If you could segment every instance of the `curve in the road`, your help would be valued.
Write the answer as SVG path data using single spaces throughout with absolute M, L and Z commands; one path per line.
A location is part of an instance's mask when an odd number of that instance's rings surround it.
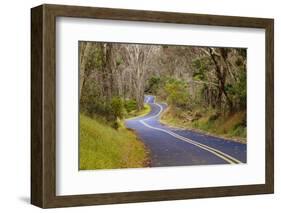
M 154 102 L 154 96 L 145 96 L 145 103 L 148 103 L 152 109 L 148 115 L 134 119 L 126 121 L 127 127 L 131 128 L 138 132 L 143 141 L 150 149 L 152 157 L 152 166 L 186 165 L 203 164 L 223 164 L 227 163 L 232 164 L 237 164 L 245 162 L 246 156 L 246 145 L 221 139 L 217 142 L 216 138 L 202 134 L 192 132 L 188 130 L 182 130 L 178 135 L 172 127 L 164 126 L 159 122 L 159 117 L 164 110 L 162 105 Z M 209 139 L 208 143 L 196 140 L 182 136 L 186 134 L 196 137 L 200 136 Z M 230 154 L 232 152 L 242 159 L 239 159 Z M 138 124 L 141 124 L 152 131 L 145 129 Z M 210 141 L 214 141 L 216 143 L 209 145 Z M 241 150 L 241 153 L 237 154 L 237 150 Z M 183 142 L 189 145 L 183 145 Z M 170 139 L 166 138 L 170 135 Z

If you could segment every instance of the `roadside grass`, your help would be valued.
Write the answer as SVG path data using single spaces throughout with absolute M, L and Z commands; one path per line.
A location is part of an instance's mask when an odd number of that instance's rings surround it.
M 134 168 L 147 167 L 148 161 L 148 152 L 146 148 L 143 143 L 139 140 L 137 136 L 134 132 L 124 128 L 115 129 L 111 127 L 103 121 L 98 119 L 93 119 L 83 114 L 80 114 L 80 140 L 79 149 L 80 159 L 79 169 L 82 170 L 105 169 L 130 168 Z
M 127 119 L 131 119 L 143 116 L 147 114 L 151 111 L 151 108 L 149 104 L 144 104 L 144 108 L 141 110 L 140 111 L 134 110 L 126 114 L 125 118 Z
M 208 109 L 199 109 L 194 112 L 185 112 L 179 109 L 171 108 L 173 107 L 168 107 L 166 111 L 162 114 L 161 119 L 164 124 L 171 125 L 175 127 L 179 127 L 193 130 L 224 138 L 228 139 L 232 139 L 242 143 L 246 143 L 247 132 L 247 128 L 243 125 L 246 111 L 241 111 L 231 115 L 227 116 L 217 115 L 214 110 Z

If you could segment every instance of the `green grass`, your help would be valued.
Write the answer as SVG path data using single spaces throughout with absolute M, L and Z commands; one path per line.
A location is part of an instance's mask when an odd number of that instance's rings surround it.
M 126 119 L 130 118 L 134 118 L 143 116 L 147 114 L 151 111 L 151 108 L 149 104 L 144 104 L 144 108 L 142 110 L 138 111 L 136 110 L 132 111 L 125 116 Z
M 214 116 L 215 112 L 210 109 L 199 109 L 195 112 L 185 112 L 179 109 L 169 107 L 164 113 L 161 118 L 162 122 L 168 125 L 172 125 L 172 126 L 185 128 L 199 131 L 213 135 L 221 137 L 228 138 L 236 140 L 240 142 L 246 143 L 246 136 L 247 128 L 242 124 L 245 117 L 245 112 L 241 111 L 233 114 L 229 116 Z M 199 114 L 200 116 L 195 117 Z
M 93 119 L 80 113 L 80 167 L 79 165 L 80 170 L 105 169 L 127 168 L 131 168 L 146 167 L 148 160 L 148 153 L 144 145 L 138 138 L 134 132 L 129 130 L 125 128 L 114 129 L 104 122 L 97 119 Z

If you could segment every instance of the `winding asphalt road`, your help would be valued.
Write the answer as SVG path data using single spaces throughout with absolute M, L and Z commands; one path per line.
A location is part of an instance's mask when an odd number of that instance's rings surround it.
M 246 163 L 246 144 L 243 144 L 228 140 L 223 139 L 192 131 L 175 128 L 164 125 L 159 122 L 159 118 L 161 114 L 165 109 L 167 105 L 163 104 L 155 103 L 154 96 L 146 95 L 144 101 L 150 105 L 151 109 L 150 113 L 144 116 L 126 120 L 126 126 L 136 131 L 141 139 L 150 151 L 151 162 L 150 167 L 172 166 L 195 165 L 226 164 L 233 164 Z

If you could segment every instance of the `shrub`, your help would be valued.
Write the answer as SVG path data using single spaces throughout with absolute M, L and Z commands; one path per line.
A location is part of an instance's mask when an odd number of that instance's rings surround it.
M 242 70 L 239 71 L 238 82 L 235 84 L 227 84 L 225 87 L 226 92 L 231 96 L 237 106 L 238 110 L 240 109 L 244 109 L 246 108 L 247 96 L 247 91 L 246 76 L 246 72 Z
M 148 93 L 157 94 L 157 93 L 159 89 L 161 84 L 161 80 L 160 77 L 154 76 L 152 76 L 148 81 L 148 85 L 146 91 Z
M 124 106 L 127 112 L 129 113 L 137 109 L 137 104 L 136 100 L 130 99 L 128 99 L 124 101 Z
M 214 112 L 216 113 L 211 114 L 208 120 L 211 122 L 217 120 L 221 115 L 222 114 L 218 112 Z
M 194 80 L 206 80 L 206 76 L 205 76 L 207 69 L 207 67 L 209 63 L 208 58 L 199 58 L 201 59 L 196 59 L 192 61 L 192 66 L 194 69 L 193 76 Z
M 189 96 L 187 89 L 187 85 L 185 82 L 178 80 L 174 79 L 170 79 L 166 84 L 165 86 L 165 90 L 167 95 L 167 99 L 170 104 L 179 107 L 186 107 L 188 106 Z
M 111 101 L 111 105 L 110 103 L 111 107 L 112 113 L 116 120 L 118 118 L 123 118 L 124 112 L 124 105 L 123 100 L 119 97 L 113 97 Z

